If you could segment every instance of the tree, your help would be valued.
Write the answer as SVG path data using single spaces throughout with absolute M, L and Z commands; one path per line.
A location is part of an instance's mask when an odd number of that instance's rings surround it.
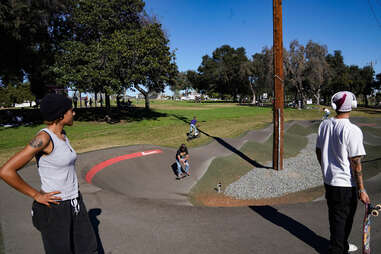
M 158 23 L 154 23 L 150 24 L 147 24 L 137 31 L 133 38 L 130 49 L 132 57 L 127 61 L 135 64 L 128 65 L 132 74 L 130 79 L 134 88 L 140 92 L 145 98 L 145 108 L 148 109 L 150 108 L 149 96 L 151 92 L 163 92 L 166 85 L 174 86 L 173 84 L 177 75 L 177 66 L 175 62 L 175 53 L 171 52 L 168 45 L 169 41 Z
M 367 106 L 369 105 L 368 96 L 371 95 L 373 91 L 376 87 L 376 82 L 374 79 L 375 72 L 373 68 L 373 66 L 369 65 L 363 67 L 360 72 L 362 83 L 361 81 L 362 86 L 361 93 L 364 97 L 365 102 L 365 106 Z
M 273 90 L 273 50 L 267 47 L 264 47 L 261 52 L 262 53 L 257 53 L 252 56 L 251 67 L 251 74 L 249 78 L 253 95 L 253 104 L 254 102 L 254 93 L 258 94 L 259 93 L 266 93 L 271 94 Z
M 324 90 L 323 92 L 325 96 L 328 96 L 333 94 L 336 92 L 346 90 L 350 90 L 349 79 L 349 71 L 348 67 L 344 64 L 344 59 L 342 55 L 340 50 L 335 50 L 333 55 L 329 54 L 326 56 L 326 60 L 330 67 L 330 69 L 332 77 L 328 85 Z
M 141 16 L 143 13 L 144 3 L 140 0 L 128 0 L 123 1 L 119 0 L 84 0 L 79 2 L 73 0 L 70 5 L 69 10 L 62 24 L 63 30 L 70 31 L 64 42 L 60 45 L 62 49 L 57 56 L 58 61 L 53 69 L 58 76 L 58 82 L 61 84 L 68 84 L 78 90 L 97 93 L 100 92 L 105 93 L 106 98 L 106 107 L 109 107 L 109 95 L 113 93 L 119 93 L 123 86 L 128 87 L 122 82 L 125 80 L 123 67 L 121 68 L 119 58 L 120 48 L 125 47 L 117 40 L 130 30 L 138 29 L 141 24 Z
M 70 14 L 66 19 L 66 29 L 72 31 L 72 36 L 64 42 L 54 70 L 59 76 L 60 83 L 65 83 L 84 91 L 102 92 L 106 94 L 106 106 L 108 106 L 108 95 L 112 93 L 118 94 L 127 89 L 136 89 L 146 97 L 146 108 L 149 108 L 149 92 L 162 92 L 165 85 L 172 81 L 172 77 L 176 73 L 177 68 L 174 62 L 174 52 L 170 52 L 168 46 L 169 42 L 157 21 L 144 14 L 144 2 L 140 0 L 84 0 L 79 2 L 73 1 L 70 10 Z
M 35 97 L 34 97 L 30 90 L 30 85 L 30 82 L 20 83 L 16 85 L 12 85 L 4 86 L 0 87 L 0 106 L 10 107 L 11 106 L 15 106 L 16 103 L 21 103 L 28 102 L 31 104 L 32 100 L 33 102 Z
M 287 72 L 285 76 L 286 76 L 289 83 L 292 86 L 296 89 L 298 99 L 303 101 L 303 104 L 305 104 L 307 99 L 305 85 L 304 81 L 305 79 L 304 75 L 307 67 L 305 53 L 306 55 L 306 50 L 304 46 L 300 44 L 296 39 L 290 43 L 289 49 L 290 48 L 288 53 L 285 58 L 286 58 L 285 63 Z
M 355 65 L 352 65 L 348 67 L 348 71 L 350 91 L 351 91 L 357 96 L 358 96 L 362 95 L 364 99 L 365 104 L 367 107 L 369 103 L 368 100 L 368 96 L 372 94 L 374 89 L 377 87 L 376 82 L 374 79 L 374 76 L 375 72 L 372 66 L 364 66 L 363 68 L 359 68 L 359 67 Z
M 192 72 L 191 71 L 187 71 L 185 72 L 178 72 L 174 80 L 175 81 L 171 83 L 170 88 L 174 93 L 174 94 L 178 96 L 180 90 L 188 90 L 192 88 L 192 84 L 188 78 L 188 72 Z
M 357 65 L 350 65 L 352 66 L 347 66 L 348 86 L 349 87 L 348 90 L 352 92 L 357 96 L 359 96 L 364 88 L 364 83 L 362 79 L 361 70 Z
M 246 77 L 248 80 L 248 87 L 250 88 L 252 99 L 251 104 L 255 104 L 256 102 L 256 82 L 257 78 L 255 74 L 255 70 L 253 68 L 253 64 L 249 61 L 248 61 L 241 64 L 239 74 L 241 79 L 244 80 Z
M 249 89 L 247 72 L 241 70 L 248 61 L 244 48 L 242 47 L 235 49 L 226 44 L 214 50 L 211 57 L 207 55 L 203 56 L 201 64 L 198 69 L 198 73 L 197 86 L 198 90 L 208 91 L 206 93 L 218 93 L 222 97 L 229 94 L 235 102 L 240 94 L 241 99 L 243 95 L 248 94 Z
M 248 78 L 247 73 L 243 72 L 240 73 L 240 68 L 241 70 L 243 64 L 248 62 L 244 48 L 242 47 L 235 49 L 226 44 L 221 47 L 216 49 L 213 53 L 213 60 L 216 64 L 216 69 L 214 70 L 216 75 L 216 81 L 218 88 L 222 93 L 226 93 L 232 96 L 234 101 L 237 101 L 237 95 L 242 94 L 246 94 L 248 88 Z
M 208 83 L 206 79 L 205 81 L 205 76 L 197 72 L 192 70 L 188 70 L 186 73 L 187 79 L 191 88 L 195 89 L 197 91 L 202 94 L 207 94 L 209 90 L 209 81 Z
M 39 97 L 42 97 L 46 91 L 47 84 L 54 84 L 54 77 L 47 67 L 54 63 L 54 53 L 56 49 L 56 43 L 60 38 L 56 32 L 56 26 L 57 21 L 65 9 L 65 5 L 67 1 L 39 1 L 8 0 L 0 2 L 0 29 L 1 33 L 0 48 L 0 77 L 1 81 L 5 86 L 17 83 L 21 83 L 26 77 L 30 82 L 33 93 Z
M 376 90 L 380 90 L 381 88 L 381 73 L 378 73 L 376 76 L 376 77 L 374 85 L 375 85 L 374 87 Z
M 307 43 L 305 51 L 306 55 L 306 65 L 305 76 L 309 83 L 310 90 L 315 98 L 316 100 L 316 104 L 320 105 L 320 101 L 321 91 L 323 85 L 328 83 L 330 78 L 330 71 L 328 63 L 326 62 L 327 48 L 326 46 L 320 45 L 311 41 Z
M 188 78 L 191 82 L 196 90 L 209 94 L 214 93 L 221 93 L 217 85 L 217 81 L 215 71 L 217 68 L 217 64 L 210 56 L 206 55 L 205 54 L 202 58 L 202 62 L 198 68 L 197 73 L 188 73 Z

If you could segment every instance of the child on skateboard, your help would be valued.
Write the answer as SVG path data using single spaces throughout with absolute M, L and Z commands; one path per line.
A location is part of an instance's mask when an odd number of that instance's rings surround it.
M 196 125 L 197 121 L 196 116 L 194 116 L 190 123 L 190 126 L 189 135 L 192 135 L 192 129 L 194 132 L 194 136 L 197 136 L 198 135 L 198 131 Z
M 328 119 L 328 118 L 330 114 L 330 113 L 329 109 L 325 108 L 323 108 L 324 115 L 323 116 L 322 120 L 324 120 Z

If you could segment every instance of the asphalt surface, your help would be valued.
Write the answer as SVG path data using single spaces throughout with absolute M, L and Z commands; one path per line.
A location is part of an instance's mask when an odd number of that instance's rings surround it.
M 328 245 L 328 217 L 326 204 L 324 200 L 314 202 L 289 205 L 222 208 L 194 207 L 189 203 L 187 196 L 190 190 L 200 177 L 204 174 L 213 158 L 230 154 L 237 151 L 246 141 L 264 142 L 271 135 L 272 127 L 267 128 L 259 131 L 252 131 L 238 139 L 222 139 L 215 137 L 215 141 L 205 146 L 190 150 L 191 176 L 180 181 L 176 180 L 172 166 L 175 161 L 175 149 L 146 145 L 113 148 L 86 153 L 79 155 L 77 167 L 80 186 L 89 214 L 99 238 L 101 253 L 116 254 L 132 253 L 136 254 L 145 253 L 220 253 L 325 253 Z M 4 182 L 0 182 L 0 204 L 1 226 L 3 232 L 5 253 L 44 253 L 40 234 L 32 225 L 30 212 L 32 200 L 7 186 Z M 85 181 L 85 175 L 92 167 L 108 159 L 123 155 L 160 148 L 164 153 L 150 155 L 118 162 L 105 168 L 96 174 L 91 185 Z M 359 204 L 354 223 L 350 241 L 361 248 L 363 205 Z M 372 200 L 381 201 L 381 175 L 366 180 L 365 184 Z M 371 242 L 372 253 L 381 253 L 380 218 L 373 218 Z M 19 172 L 26 181 L 38 189 L 40 184 L 36 166 L 31 164 Z M 302 122 L 303 126 L 308 126 L 308 122 Z

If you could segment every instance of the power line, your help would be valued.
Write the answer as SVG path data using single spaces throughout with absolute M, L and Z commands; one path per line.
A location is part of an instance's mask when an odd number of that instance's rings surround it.
M 376 21 L 380 28 L 381 28 L 381 24 L 374 10 L 372 5 L 371 4 L 370 0 L 368 0 L 368 3 L 372 13 Z

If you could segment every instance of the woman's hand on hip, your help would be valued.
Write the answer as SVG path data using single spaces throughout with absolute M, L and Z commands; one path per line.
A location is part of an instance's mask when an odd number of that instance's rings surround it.
M 59 191 L 52 191 L 54 192 L 44 193 L 39 192 L 33 197 L 36 202 L 46 205 L 49 207 L 50 207 L 50 203 L 57 204 L 59 204 L 58 200 L 59 201 L 63 199 L 54 195 L 62 193 Z

